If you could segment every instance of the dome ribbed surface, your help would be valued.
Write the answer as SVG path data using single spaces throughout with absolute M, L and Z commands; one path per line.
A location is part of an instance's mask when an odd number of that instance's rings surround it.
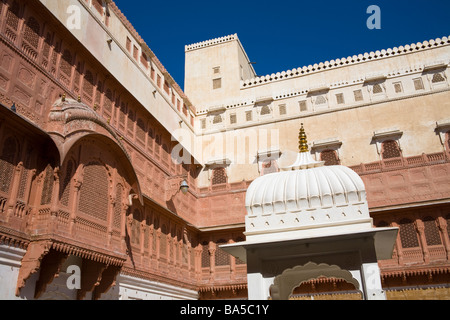
M 303 170 L 296 170 L 279 172 L 266 175 L 258 178 L 249 186 L 246 196 L 246 206 L 248 214 L 252 216 L 259 215 L 269 215 L 274 213 L 295 212 L 301 211 L 352 205 L 353 204 L 359 204 L 366 201 L 366 193 L 364 183 L 357 173 L 345 166 L 322 166 Z

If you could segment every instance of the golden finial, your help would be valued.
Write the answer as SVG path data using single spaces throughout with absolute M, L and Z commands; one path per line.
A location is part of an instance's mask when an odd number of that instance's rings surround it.
M 299 136 L 299 149 L 300 153 L 306 152 L 310 151 L 309 150 L 307 143 L 307 137 L 305 133 L 304 127 L 302 122 Z
M 62 97 L 62 101 L 63 103 L 66 99 L 66 95 L 67 94 L 63 93 Z
M 78 102 L 81 103 L 81 97 L 82 96 L 78 95 Z

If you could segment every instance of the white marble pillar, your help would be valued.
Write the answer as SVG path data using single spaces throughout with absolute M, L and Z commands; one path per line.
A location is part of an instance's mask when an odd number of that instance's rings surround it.
M 362 278 L 364 297 L 365 300 L 386 300 L 386 296 L 385 292 L 382 287 L 381 280 L 381 275 L 379 267 L 377 261 L 372 263 L 363 263 L 361 268 Z

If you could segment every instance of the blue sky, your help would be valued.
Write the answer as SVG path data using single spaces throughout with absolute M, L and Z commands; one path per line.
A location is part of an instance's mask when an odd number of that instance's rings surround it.
M 350 0 L 334 1 L 268 0 L 250 1 L 246 0 L 208 1 L 200 0 L 182 1 L 178 0 L 166 1 L 114 0 L 117 5 L 181 87 L 184 88 L 184 46 L 190 44 L 237 33 L 251 61 L 256 63 L 254 67 L 257 75 L 265 75 L 335 59 L 422 41 L 450 35 L 450 0 Z M 369 5 L 378 5 L 381 13 L 381 29 L 370 30 L 367 26 L 367 21 L 371 15 L 366 12 Z

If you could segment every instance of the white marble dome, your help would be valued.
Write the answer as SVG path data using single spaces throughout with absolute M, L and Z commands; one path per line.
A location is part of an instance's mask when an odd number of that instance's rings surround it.
M 258 178 L 249 186 L 246 196 L 246 207 L 249 215 L 260 215 L 279 214 L 285 212 L 294 212 L 359 204 L 366 201 L 366 193 L 364 184 L 359 175 L 349 168 L 344 166 L 324 166 L 301 170 L 286 171 L 269 174 Z
M 302 127 L 300 135 L 300 151 L 295 162 L 280 172 L 264 175 L 254 180 L 249 187 L 246 194 L 246 231 L 247 239 L 265 237 L 270 233 L 272 237 L 278 234 L 283 236 L 292 235 L 299 236 L 316 235 L 321 232 L 329 233 L 333 231 L 351 230 L 355 231 L 364 230 L 373 227 L 368 208 L 365 186 L 360 176 L 348 167 L 342 166 L 324 166 L 324 162 L 319 162 L 314 160 L 308 150 L 306 142 L 306 136 Z

